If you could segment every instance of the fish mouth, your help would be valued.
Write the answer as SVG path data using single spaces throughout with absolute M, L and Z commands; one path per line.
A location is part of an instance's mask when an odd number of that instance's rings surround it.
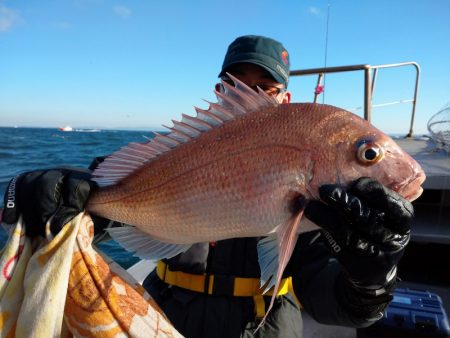
M 397 185 L 392 188 L 396 191 L 406 199 L 411 202 L 415 200 L 420 197 L 423 192 L 423 188 L 421 186 L 424 181 L 425 181 L 426 177 L 423 171 L 419 171 L 412 178 Z

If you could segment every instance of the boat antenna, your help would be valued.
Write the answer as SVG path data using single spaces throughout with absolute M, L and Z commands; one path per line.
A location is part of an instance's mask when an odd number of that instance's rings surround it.
M 328 2 L 327 12 L 326 25 L 325 45 L 324 58 L 324 68 L 328 67 L 327 66 L 328 45 L 329 28 L 330 10 L 330 3 Z M 325 91 L 323 91 L 322 101 L 323 105 L 325 101 Z M 324 74 L 324 77 L 323 88 L 325 88 L 326 80 L 326 74 Z

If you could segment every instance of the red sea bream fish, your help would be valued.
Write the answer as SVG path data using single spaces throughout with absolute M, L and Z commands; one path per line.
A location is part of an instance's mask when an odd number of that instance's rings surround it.
M 114 238 L 141 257 L 156 259 L 173 256 L 188 249 L 192 244 L 239 237 L 265 237 L 258 246 L 262 285 L 266 283 L 267 289 L 274 284 L 276 294 L 283 271 L 293 251 L 298 233 L 312 229 L 300 226 L 304 204 L 295 201 L 318 199 L 318 187 L 323 184 L 335 183 L 346 184 L 360 177 L 372 177 L 411 201 L 420 196 L 425 175 L 420 166 L 389 137 L 356 115 L 334 106 L 307 103 L 279 104 L 261 90 L 259 94 L 231 76 L 235 82 L 235 87 L 223 83 L 225 93 L 216 93 L 219 103 L 211 103 L 208 110 L 197 109 L 197 117 L 183 116 L 181 122 L 174 121 L 169 134 L 157 136 L 147 143 L 133 143 L 112 154 L 94 171 L 94 177 L 100 187 L 90 198 L 87 208 L 91 213 L 134 226 L 114 229 L 111 233 Z

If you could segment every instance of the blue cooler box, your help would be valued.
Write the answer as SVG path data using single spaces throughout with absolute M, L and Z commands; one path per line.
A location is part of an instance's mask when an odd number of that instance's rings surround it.
M 422 338 L 431 337 L 450 337 L 450 329 L 448 319 L 440 297 L 434 293 L 406 288 L 396 288 L 393 293 L 394 297 L 384 314 L 383 318 L 370 327 L 357 330 L 357 338 L 376 338 L 381 337 L 385 338 L 394 337 L 398 338 L 403 337 L 413 338 L 418 337 Z

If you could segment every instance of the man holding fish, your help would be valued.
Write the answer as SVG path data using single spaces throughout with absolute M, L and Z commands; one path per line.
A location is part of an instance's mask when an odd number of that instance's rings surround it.
M 155 158 L 177 157 L 177 150 L 187 167 L 194 145 L 191 139 L 207 143 L 211 148 L 202 155 L 195 154 L 192 165 L 204 172 L 198 177 L 193 173 L 184 181 L 177 181 L 165 193 L 163 186 L 173 184 L 167 178 L 181 161 L 153 161 L 151 172 L 161 172 L 154 177 L 136 167 L 123 169 L 125 156 L 137 156 L 145 150 L 142 145 L 131 145 L 101 163 L 94 173 L 94 179 L 101 187 L 99 193 L 89 175 L 67 170 L 51 170 L 26 173 L 9 183 L 15 199 L 11 209 L 5 203 L 4 220 L 12 224 L 22 212 L 30 236 L 40 235 L 47 220 L 53 215 L 51 230 L 55 233 L 87 205 L 87 210 L 96 215 L 135 225 L 137 230 L 131 242 L 126 240 L 131 230 L 111 232 L 112 236 L 139 255 L 162 258 L 143 284 L 179 332 L 188 337 L 302 337 L 301 307 L 317 321 L 325 324 L 355 327 L 365 327 L 380 319 L 392 296 L 399 261 L 409 240 L 413 209 L 410 201 L 418 197 L 424 177 L 419 167 L 378 131 L 370 131 L 370 137 L 356 138 L 350 155 L 344 152 L 328 161 L 314 155 L 321 150 L 313 144 L 316 139 L 325 144 L 353 133 L 345 128 L 347 115 L 340 117 L 344 133 L 314 135 L 316 125 L 326 126 L 327 117 L 312 122 L 299 145 L 292 146 L 283 138 L 286 156 L 274 155 L 281 146 L 273 146 L 283 135 L 276 133 L 268 144 L 251 143 L 252 131 L 261 128 L 265 140 L 269 138 L 273 119 L 285 116 L 277 111 L 258 115 L 251 111 L 291 103 L 291 94 L 287 89 L 290 63 L 288 53 L 281 43 L 267 37 L 250 35 L 239 37 L 229 45 L 220 74 L 221 83 L 216 85 L 219 102 L 206 111 L 198 109 L 198 115 L 174 124 L 168 136 L 158 135 L 150 146 Z M 121 199 L 120 194 L 113 198 L 115 184 L 139 194 L 127 175 L 131 172 L 142 174 L 156 194 L 152 201 L 159 209 L 172 208 L 168 214 L 149 211 L 149 217 L 163 229 L 147 229 L 146 206 L 130 214 L 131 204 L 126 204 L 103 210 L 110 201 Z M 225 143 L 239 127 L 232 125 L 245 120 L 237 115 L 252 114 L 253 126 L 239 140 L 239 145 L 215 146 Z M 330 115 L 337 113 L 331 108 L 317 108 L 303 103 L 297 112 L 296 121 L 312 109 L 318 109 L 313 116 L 320 116 L 322 110 L 330 110 Z M 291 178 L 290 161 L 302 162 L 305 157 L 310 157 L 302 174 Z M 234 237 L 228 225 L 239 226 L 245 222 L 256 224 L 243 230 L 238 228 Z M 180 238 L 172 237 L 171 226 L 180 222 L 187 226 L 175 229 Z M 297 147 L 311 147 L 297 158 Z M 246 162 L 250 154 L 256 157 L 248 170 Z M 396 180 L 391 178 L 408 170 L 412 172 Z M 207 236 L 208 224 L 218 224 Z M 273 170 L 281 162 L 285 163 L 279 173 Z M 214 177 L 204 184 L 200 180 L 209 175 Z M 268 227 L 260 231 L 258 225 L 266 222 Z M 38 196 L 30 206 L 24 202 Z M 211 162 L 215 167 L 210 172 L 206 171 Z M 146 246 L 143 238 L 153 236 Z M 143 214 L 142 221 L 132 214 Z M 286 203 L 271 203 L 278 198 Z M 211 160 L 209 153 L 219 154 Z M 303 218 L 303 214 L 320 228 Z M 204 192 L 194 193 L 205 186 Z M 288 186 L 294 179 L 296 186 Z M 220 128 L 229 130 L 220 134 Z M 277 177 L 288 176 L 284 181 Z M 328 170 L 329 176 L 321 177 Z

